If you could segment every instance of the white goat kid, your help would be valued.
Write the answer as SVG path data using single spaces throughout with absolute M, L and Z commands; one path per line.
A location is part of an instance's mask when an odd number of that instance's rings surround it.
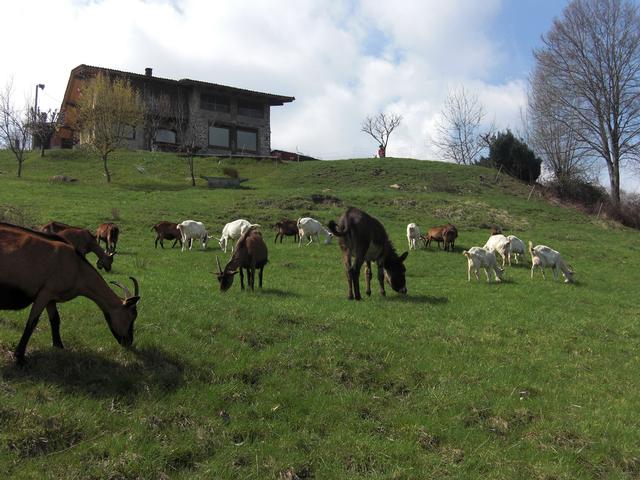
M 498 266 L 495 254 L 494 252 L 480 247 L 473 247 L 468 250 L 463 251 L 463 255 L 467 257 L 468 265 L 468 282 L 471 282 L 471 271 L 473 270 L 477 280 L 479 280 L 479 269 L 483 268 L 485 272 L 488 282 L 491 282 L 490 271 L 494 272 L 496 282 L 500 282 L 504 271 Z
M 239 239 L 251 226 L 260 227 L 258 224 L 252 224 L 248 221 L 244 219 L 238 219 L 225 225 L 222 231 L 222 235 L 219 241 L 220 248 L 226 253 L 228 244 L 231 240 L 231 253 L 233 253 L 235 242 L 232 241 Z
M 558 278 L 557 269 L 561 270 L 565 279 L 565 283 L 572 283 L 574 273 L 572 270 L 563 259 L 560 253 L 544 245 L 538 245 L 534 248 L 531 241 L 529 243 L 529 249 L 532 259 L 531 277 L 533 279 L 535 267 L 539 267 L 545 280 L 546 278 L 544 267 L 552 267 L 554 280 Z
M 516 263 L 520 264 L 520 257 L 524 258 L 525 252 L 525 245 L 523 241 L 514 235 L 510 235 L 507 237 L 510 243 L 509 249 L 509 253 L 508 260 L 510 266 L 512 257 L 512 255 Z
M 483 248 L 487 250 L 497 252 L 501 256 L 502 260 L 502 268 L 504 268 L 507 261 L 509 257 L 510 247 L 510 243 L 509 239 L 505 236 L 501 234 L 493 235 L 488 239 Z
M 308 238 L 309 242 L 305 245 L 308 246 L 313 242 L 314 235 L 319 246 L 319 235 L 322 234 L 326 236 L 324 244 L 329 244 L 334 235 L 318 221 L 309 217 L 298 218 L 297 223 L 299 234 L 299 247 L 301 247 L 303 238 Z
M 409 223 L 407 226 L 407 238 L 409 245 L 409 249 L 416 250 L 420 239 L 421 233 L 419 227 L 414 223 Z
M 201 240 L 203 250 L 205 250 L 209 238 L 207 230 L 202 222 L 191 220 L 186 220 L 177 225 L 177 227 L 181 234 L 182 247 L 181 251 L 184 252 L 188 245 L 189 250 L 192 250 L 193 240 Z

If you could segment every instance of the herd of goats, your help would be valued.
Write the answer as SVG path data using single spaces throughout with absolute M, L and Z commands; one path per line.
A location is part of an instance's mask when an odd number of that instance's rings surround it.
M 112 223 L 102 223 L 95 232 L 54 221 L 47 224 L 38 231 L 6 223 L 0 223 L 0 310 L 20 310 L 32 305 L 24 331 L 14 354 L 18 363 L 23 363 L 27 344 L 45 308 L 51 325 L 52 342 L 55 347 L 63 348 L 59 327 L 60 321 L 57 304 L 82 296 L 89 298 L 101 309 L 112 333 L 121 345 L 130 346 L 133 342 L 133 328 L 140 296 L 138 281 L 132 277 L 134 292 L 118 282 L 110 282 L 122 290 L 123 298 L 116 294 L 96 269 L 84 257 L 92 251 L 98 258 L 96 267 L 110 272 L 116 251 L 119 233 L 118 226 Z M 365 265 L 365 294 L 371 295 L 372 261 L 376 262 L 380 293 L 385 296 L 385 281 L 395 291 L 403 295 L 407 293 L 404 262 L 409 252 L 397 255 L 382 224 L 377 219 L 352 206 L 345 211 L 337 222 L 331 220 L 326 227 L 312 218 L 283 221 L 276 223 L 276 241 L 292 235 L 300 246 L 305 238 L 308 246 L 324 234 L 328 244 L 334 236 L 339 238 L 348 286 L 348 299 L 360 300 L 360 270 Z M 268 261 L 268 252 L 258 224 L 252 224 L 245 220 L 237 220 L 226 225 L 219 240 L 220 248 L 226 252 L 230 242 L 232 256 L 223 269 L 216 257 L 217 276 L 222 292 L 230 289 L 236 274 L 240 272 L 240 285 L 244 289 L 244 269 L 249 289 L 253 289 L 257 270 L 261 288 L 264 268 Z M 473 247 L 463 252 L 468 261 L 468 282 L 473 270 L 477 280 L 480 267 L 485 270 L 487 281 L 491 281 L 490 271 L 494 272 L 496 281 L 501 281 L 506 263 L 526 253 L 524 243 L 515 236 L 505 236 L 495 229 L 484 247 Z M 164 221 L 152 226 L 156 234 L 155 245 L 164 248 L 164 240 L 181 243 L 182 250 L 192 249 L 194 241 L 200 241 L 204 250 L 211 236 L 201 222 L 188 220 L 178 224 Z M 406 226 L 409 249 L 417 249 L 419 240 L 428 246 L 434 241 L 444 244 L 444 249 L 453 251 L 458 232 L 452 224 L 432 228 L 423 236 L 415 222 Z M 529 241 L 529 250 L 532 260 L 531 277 L 538 266 L 546 279 L 544 267 L 552 267 L 555 279 L 559 269 L 568 283 L 573 280 L 573 272 L 557 251 L 543 245 L 534 246 Z M 497 265 L 496 252 L 502 257 L 502 268 Z

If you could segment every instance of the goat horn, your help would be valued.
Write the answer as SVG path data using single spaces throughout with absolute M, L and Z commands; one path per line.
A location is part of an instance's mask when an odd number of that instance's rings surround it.
M 139 285 L 137 280 L 133 277 L 129 277 L 132 281 L 134 285 L 134 296 L 139 296 Z
M 130 293 L 130 292 L 127 287 L 116 281 L 111 281 L 110 283 L 122 289 L 124 294 L 125 298 L 129 298 L 131 296 Z
M 216 256 L 217 268 L 218 266 L 219 273 L 223 273 L 219 260 L 218 256 Z

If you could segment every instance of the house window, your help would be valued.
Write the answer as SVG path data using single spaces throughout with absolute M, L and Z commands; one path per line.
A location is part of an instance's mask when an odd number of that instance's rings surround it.
M 237 129 L 237 150 L 242 152 L 243 151 L 257 152 L 257 131 L 253 130 Z
M 209 145 L 217 147 L 225 148 L 229 149 L 231 147 L 230 142 L 230 128 L 221 126 L 209 126 Z
M 121 125 L 121 136 L 123 139 L 130 140 L 134 140 L 135 138 L 136 131 L 134 126 L 128 125 Z
M 257 102 L 246 100 L 238 100 L 238 114 L 241 115 L 256 118 L 264 118 L 264 111 L 263 104 Z
M 163 129 L 158 129 L 155 136 L 155 141 L 161 143 L 165 143 L 176 144 L 176 134 L 173 130 Z
M 201 94 L 200 101 L 200 108 L 205 110 L 229 113 L 230 109 L 230 102 L 228 97 L 218 95 L 208 94 Z

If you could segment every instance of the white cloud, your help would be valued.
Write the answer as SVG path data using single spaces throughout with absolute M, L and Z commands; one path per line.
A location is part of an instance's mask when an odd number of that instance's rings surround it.
M 154 67 L 154 75 L 177 79 L 185 77 L 296 97 L 296 102 L 272 109 L 272 146 L 326 158 L 339 158 L 374 155 L 377 144 L 359 130 L 363 117 L 385 110 L 401 113 L 405 120 L 392 137 L 388 151 L 389 155 L 437 158 L 426 140 L 449 87 L 463 85 L 479 94 L 489 115 L 500 125 L 513 125 L 524 100 L 524 82 L 517 80 L 500 84 L 490 83 L 491 72 L 505 60 L 488 32 L 501 4 L 499 0 L 399 1 L 365 0 L 325 1 L 321 0 L 213 2 L 203 0 L 167 1 L 119 0 L 91 1 L 56 0 L 25 0 L 3 4 L 3 34 L 17 46 L 5 50 L 0 69 L 0 85 L 13 75 L 14 85 L 32 97 L 37 82 L 47 84 L 39 100 L 42 108 L 59 108 L 71 68 L 83 63 L 142 73 L 145 67 Z

